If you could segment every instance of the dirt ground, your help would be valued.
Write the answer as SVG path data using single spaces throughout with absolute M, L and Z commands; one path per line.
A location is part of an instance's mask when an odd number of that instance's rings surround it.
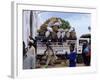
M 46 68 L 59 68 L 59 67 L 69 67 L 69 60 L 56 60 L 56 62 L 54 63 L 54 65 L 49 64 L 48 67 L 46 67 Z M 45 62 L 42 62 L 37 64 L 37 68 L 45 68 Z M 82 66 L 85 66 L 83 63 L 80 63 L 80 64 L 77 63 L 76 65 L 77 67 L 82 67 Z

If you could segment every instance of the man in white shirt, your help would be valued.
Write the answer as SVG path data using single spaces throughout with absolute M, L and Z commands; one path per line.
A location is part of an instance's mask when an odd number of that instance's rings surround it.
M 30 40 L 29 43 L 29 48 L 26 54 L 27 55 L 25 59 L 24 57 L 23 64 L 23 69 L 32 69 L 36 68 L 36 58 L 35 49 L 33 45 L 33 40 Z

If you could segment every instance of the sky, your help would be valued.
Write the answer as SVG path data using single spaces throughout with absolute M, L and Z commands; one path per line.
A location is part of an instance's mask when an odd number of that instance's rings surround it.
M 38 26 L 42 25 L 46 20 L 52 17 L 58 17 L 63 19 L 69 22 L 71 26 L 75 28 L 77 36 L 78 37 L 79 37 L 83 34 L 89 33 L 88 27 L 91 26 L 91 14 L 87 13 L 77 13 L 73 12 L 75 13 L 71 12 L 42 12 L 38 14 Z

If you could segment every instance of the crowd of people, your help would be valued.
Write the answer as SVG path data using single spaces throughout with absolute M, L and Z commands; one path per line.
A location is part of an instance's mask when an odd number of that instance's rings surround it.
M 37 53 L 36 48 L 36 44 L 35 40 L 31 37 L 29 37 L 28 48 L 25 48 L 25 44 L 23 40 L 23 69 L 35 69 L 37 66 L 36 67 L 37 63 L 37 55 L 36 51 Z M 44 56 L 46 56 L 45 66 L 43 67 L 47 68 L 49 65 L 49 64 L 53 66 L 55 65 L 55 63 L 54 65 L 55 61 L 57 61 L 57 58 L 56 53 L 51 46 L 49 41 L 47 41 L 46 44 L 46 50 L 44 50 Z M 75 67 L 77 63 L 77 48 L 76 50 L 75 45 L 70 44 L 70 48 L 68 49 L 70 49 L 70 53 L 65 52 L 67 53 L 65 53 L 66 61 L 69 60 L 69 67 Z M 82 52 L 82 56 L 84 65 L 86 66 L 90 66 L 91 58 L 91 43 L 90 43 L 86 42 L 88 43 L 83 43 Z

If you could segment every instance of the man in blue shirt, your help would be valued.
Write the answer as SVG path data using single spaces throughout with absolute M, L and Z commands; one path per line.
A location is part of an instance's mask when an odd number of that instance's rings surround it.
M 69 67 L 75 67 L 76 65 L 76 54 L 78 54 L 74 51 L 74 47 L 70 46 L 70 50 L 69 59 Z

